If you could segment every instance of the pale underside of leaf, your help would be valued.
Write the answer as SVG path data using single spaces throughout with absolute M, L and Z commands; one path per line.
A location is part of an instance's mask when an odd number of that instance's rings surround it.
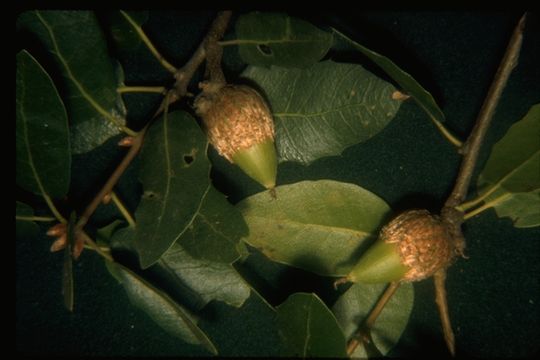
M 503 138 L 494 145 L 484 168 L 478 177 L 478 186 L 481 194 L 474 200 L 468 203 L 469 208 L 481 202 L 484 204 L 472 213 L 477 213 L 485 208 L 494 207 L 498 215 L 510 217 L 514 222 L 515 227 L 529 227 L 540 225 L 539 213 L 540 203 L 539 197 L 540 185 L 540 105 L 536 104 L 531 108 L 524 118 L 512 125 Z
M 271 200 L 268 194 L 262 193 L 251 196 L 238 204 L 250 229 L 249 236 L 244 240 L 258 249 L 274 261 L 301 268 L 325 276 L 343 276 L 347 274 L 358 259 L 361 253 L 376 238 L 378 229 L 390 212 L 388 205 L 380 198 L 366 190 L 354 185 L 327 180 L 307 181 L 275 187 L 277 199 Z

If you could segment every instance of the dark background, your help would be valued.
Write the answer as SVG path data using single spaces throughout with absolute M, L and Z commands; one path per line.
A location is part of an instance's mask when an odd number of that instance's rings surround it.
M 43 236 L 33 239 L 18 239 L 16 247 L 16 322 L 17 352 L 21 354 L 126 356 L 135 355 L 209 356 L 204 350 L 184 343 L 168 335 L 145 314 L 131 305 L 122 287 L 108 273 L 99 257 L 87 250 L 75 265 L 75 311 L 71 314 L 63 308 L 61 292 L 62 253 L 48 253 L 52 239 Z M 354 12 L 347 14 L 291 14 L 311 21 L 320 26 L 331 25 L 368 47 L 390 58 L 432 93 L 447 117 L 446 126 L 463 139 L 470 131 L 520 12 L 465 13 L 461 12 Z M 449 308 L 456 337 L 457 356 L 490 357 L 532 357 L 539 354 L 540 340 L 540 228 L 516 229 L 508 218 L 500 219 L 491 209 L 464 223 L 468 260 L 460 259 L 449 271 L 447 283 Z M 461 160 L 454 147 L 443 139 L 423 111 L 414 102 L 407 102 L 401 108 L 396 118 L 377 136 L 366 142 L 349 148 L 340 156 L 321 159 L 309 166 L 287 163 L 279 165 L 278 185 L 304 180 L 331 179 L 357 184 L 379 195 L 396 210 L 422 206 L 437 212 L 451 190 Z M 277 356 L 278 337 L 265 323 L 271 315 L 253 295 L 239 312 L 223 304 L 210 304 L 204 311 L 201 326 L 215 343 L 222 356 Z M 540 18 L 534 12 L 529 17 L 519 64 L 511 76 L 480 154 L 478 170 L 483 167 L 492 145 L 502 137 L 512 123 L 522 118 L 533 104 L 540 102 Z M 415 283 L 415 302 L 410 321 L 399 343 L 390 355 L 448 357 L 440 327 L 432 280 Z M 176 66 L 182 64 L 197 44 L 212 18 L 212 13 L 181 13 L 154 11 L 145 29 Z M 291 292 L 317 290 L 330 302 L 329 283 L 304 272 L 268 262 L 256 253 L 244 267 L 260 274 L 274 289 L 265 295 L 272 304 L 279 304 Z M 89 180 L 105 176 L 118 158 L 111 160 L 112 142 L 90 156 L 74 158 L 73 186 L 83 207 L 85 198 L 93 195 Z M 215 166 L 212 174 L 216 187 L 229 195 L 232 203 L 260 191 L 258 186 L 211 151 L 210 157 Z M 150 83 L 164 74 L 146 69 L 143 61 L 124 64 L 128 81 Z M 128 194 L 138 191 L 133 168 L 122 180 L 118 191 Z M 227 50 L 225 61 L 235 70 L 235 50 Z M 95 224 L 110 217 L 110 208 L 96 213 Z M 129 107 L 143 106 L 134 99 L 127 99 Z M 127 203 L 133 208 L 138 200 L 133 199 Z

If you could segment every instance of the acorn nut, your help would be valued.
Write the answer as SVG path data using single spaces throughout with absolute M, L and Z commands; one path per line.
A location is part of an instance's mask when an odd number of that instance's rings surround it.
M 210 142 L 221 156 L 240 167 L 247 175 L 268 189 L 273 189 L 275 185 L 277 172 L 277 159 L 274 141 L 274 126 L 271 111 L 260 94 L 249 86 L 241 85 L 219 85 L 207 83 L 202 85 L 203 91 L 196 99 L 195 106 L 197 113 L 202 119 Z
M 365 253 L 344 280 L 353 282 L 378 283 L 396 281 L 417 281 L 432 276 L 436 271 L 449 265 L 455 255 L 453 239 L 438 216 L 432 214 L 426 210 L 409 210 L 399 215 L 382 228 L 378 240 Z

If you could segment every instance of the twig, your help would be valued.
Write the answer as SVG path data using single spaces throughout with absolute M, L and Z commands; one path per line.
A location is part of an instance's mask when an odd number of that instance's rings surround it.
M 122 86 L 117 88 L 117 92 L 121 94 L 128 93 L 156 93 L 165 95 L 167 91 L 165 87 L 161 86 Z
M 127 153 L 100 191 L 93 199 L 83 212 L 78 221 L 75 230 L 77 232 L 81 231 L 86 224 L 93 213 L 106 195 L 110 194 L 113 188 L 136 155 L 142 146 L 144 137 L 148 128 L 147 124 L 133 139 L 132 145 Z
M 457 179 L 454 188 L 444 207 L 454 207 L 459 205 L 465 198 L 483 139 L 489 126 L 502 92 L 513 69 L 517 64 L 518 59 L 523 37 L 523 31 L 525 23 L 526 15 L 523 15 L 516 27 L 511 38 L 505 53 L 479 114 L 475 125 L 469 137 L 464 146 L 464 155 Z
M 364 343 L 369 337 L 369 334 L 376 320 L 388 302 L 395 293 L 399 287 L 401 282 L 397 281 L 389 284 L 389 285 L 384 292 L 368 316 L 363 324 L 359 329 L 353 336 L 349 341 L 347 345 L 347 353 L 350 357 L 359 345 Z
M 55 217 L 34 216 L 33 216 L 16 216 L 16 220 L 21 221 L 25 221 L 44 222 L 51 222 L 57 220 Z
M 527 14 L 523 15 L 515 28 L 506 50 L 479 114 L 475 125 L 462 149 L 463 158 L 454 188 L 447 200 L 441 212 L 441 220 L 445 223 L 455 242 L 456 254 L 463 254 L 465 243 L 461 230 L 461 226 L 464 221 L 464 215 L 462 210 L 456 209 L 465 199 L 482 143 L 504 88 L 513 69 L 517 63 L 523 38 L 523 31 Z M 453 356 L 455 352 L 454 336 L 451 325 L 446 298 L 445 280 L 446 276 L 446 269 L 441 269 L 434 275 L 436 298 L 446 342 L 450 352 Z
M 217 55 L 215 54 L 207 54 L 207 45 L 210 43 L 216 43 L 223 35 L 229 22 L 232 12 L 230 11 L 224 11 L 219 13 L 211 25 L 210 29 L 188 62 L 174 74 L 175 81 L 174 88 L 168 92 L 168 104 L 170 105 L 178 101 L 189 94 L 187 89 L 189 84 L 197 69 L 208 56 Z M 165 106 L 165 99 L 158 109 L 155 116 L 163 111 Z M 213 63 L 216 61 L 211 59 L 210 62 Z M 218 54 L 220 60 L 222 54 Z
M 174 76 L 176 80 L 175 87 L 177 96 L 182 97 L 186 95 L 189 82 L 197 69 L 202 63 L 206 57 L 207 52 L 206 49 L 209 43 L 216 43 L 223 35 L 229 22 L 232 12 L 230 11 L 224 11 L 219 13 L 213 22 L 209 31 L 191 58 L 185 66 L 177 72 Z

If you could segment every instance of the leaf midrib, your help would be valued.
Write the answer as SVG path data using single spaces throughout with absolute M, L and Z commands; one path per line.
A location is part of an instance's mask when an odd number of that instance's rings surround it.
M 277 219 L 254 215 L 248 215 L 244 214 L 245 218 L 261 219 L 276 224 L 284 224 L 289 225 L 292 227 L 309 227 L 322 230 L 325 230 L 325 232 L 336 232 L 346 234 L 351 234 L 351 235 L 364 237 L 373 236 L 374 234 L 366 231 L 340 227 L 309 223 L 303 223 L 298 221 L 286 219 Z
M 314 297 L 312 295 L 310 298 L 310 302 L 307 310 L 306 329 L 306 333 L 303 351 L 303 358 L 307 357 L 309 341 L 311 336 L 310 328 L 311 326 L 311 315 Z
M 132 281 L 138 282 L 145 287 L 164 302 L 166 303 L 177 313 L 184 323 L 198 340 L 209 350 L 213 353 L 217 355 L 217 350 L 213 344 L 204 333 L 188 315 L 182 307 L 173 300 L 165 293 L 156 288 L 148 282 L 123 266 L 115 263 L 124 273 L 131 277 Z
M 295 113 L 281 112 L 275 112 L 272 114 L 276 117 L 300 117 L 304 118 L 308 117 L 323 116 L 335 112 L 342 112 L 347 109 L 351 108 L 360 107 L 365 107 L 369 110 L 364 103 L 352 103 L 354 104 L 349 104 L 337 107 L 319 112 L 315 113 L 303 113 L 299 112 Z
M 19 111 L 23 126 L 23 135 L 25 143 L 25 147 L 26 151 L 29 161 L 28 163 L 33 174 L 36 182 L 41 193 L 44 198 L 48 198 L 49 197 L 42 183 L 39 175 L 37 170 L 34 165 L 33 155 L 32 155 L 29 138 L 28 137 L 28 132 L 27 121 L 24 110 L 24 101 L 22 100 L 16 102 L 19 106 Z M 25 99 L 25 87 L 22 83 L 20 87 L 21 93 L 21 99 Z

